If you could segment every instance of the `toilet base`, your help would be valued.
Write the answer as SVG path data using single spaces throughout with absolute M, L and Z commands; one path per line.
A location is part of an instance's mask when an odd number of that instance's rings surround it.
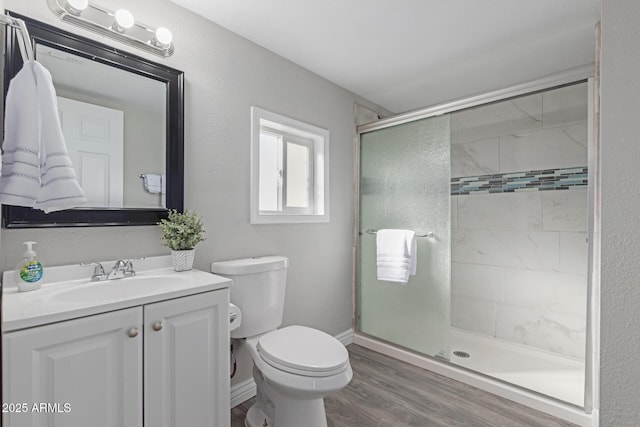
M 327 427 L 327 423 L 326 418 L 323 399 L 316 399 L 312 401 L 308 401 L 301 405 L 298 402 L 295 409 L 283 416 L 285 419 L 273 421 L 268 418 L 256 404 L 252 405 L 248 411 L 245 420 L 245 427 L 298 427 L 302 426 L 309 427 Z
M 257 405 L 252 405 L 248 411 L 245 420 L 245 427 L 257 427 L 272 426 L 272 424 L 260 409 L 255 406 Z
M 245 427 L 327 427 L 326 417 L 323 398 L 301 399 L 278 389 L 268 382 L 258 368 L 254 365 L 253 374 L 257 389 L 256 400 L 247 413 L 245 420 Z

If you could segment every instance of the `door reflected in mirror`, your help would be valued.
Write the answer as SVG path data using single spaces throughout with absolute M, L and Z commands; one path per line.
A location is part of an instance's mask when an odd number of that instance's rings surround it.
M 107 208 L 164 208 L 166 189 L 166 84 L 161 82 L 45 45 L 36 44 L 36 57 L 51 73 L 57 91 L 60 120 L 67 145 L 78 179 L 88 199 L 86 207 Z

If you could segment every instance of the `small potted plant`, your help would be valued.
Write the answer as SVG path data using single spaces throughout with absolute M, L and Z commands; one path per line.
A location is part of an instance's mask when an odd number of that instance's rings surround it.
M 170 248 L 172 252 L 173 263 L 175 271 L 186 271 L 192 269 L 195 252 L 195 245 L 206 239 L 203 235 L 204 231 L 202 219 L 198 213 L 185 210 L 182 214 L 173 208 L 169 211 L 168 218 L 164 219 L 157 223 L 162 233 L 162 244 Z

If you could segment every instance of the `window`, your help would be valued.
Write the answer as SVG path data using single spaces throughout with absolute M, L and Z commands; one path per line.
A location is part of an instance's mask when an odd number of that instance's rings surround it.
M 251 173 L 251 224 L 272 223 L 329 222 L 328 204 L 328 168 L 329 132 L 324 129 L 252 106 Z

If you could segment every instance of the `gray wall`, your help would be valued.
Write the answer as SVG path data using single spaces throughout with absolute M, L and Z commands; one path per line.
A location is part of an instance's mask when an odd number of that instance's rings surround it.
M 601 427 L 637 426 L 640 421 L 640 357 L 640 255 L 640 198 L 636 187 L 640 177 L 638 162 L 640 157 L 640 52 L 637 47 L 640 36 L 640 3 L 636 0 L 602 0 L 601 106 L 602 221 L 601 348 Z
M 352 310 L 352 254 L 351 249 L 353 197 L 352 178 L 354 123 L 354 101 L 371 108 L 376 107 L 345 90 L 260 47 L 165 0 L 114 1 L 108 3 L 112 10 L 125 7 L 144 22 L 169 27 L 174 34 L 175 54 L 166 60 L 137 53 L 185 72 L 185 206 L 203 214 L 208 239 L 197 247 L 195 267 L 207 271 L 211 261 L 264 254 L 281 254 L 291 258 L 284 321 L 316 327 L 331 334 L 337 334 L 351 328 Z M 252 104 L 329 130 L 331 134 L 331 222 L 327 224 L 249 225 L 250 108 Z M 168 249 L 160 246 L 160 236 L 155 226 L 144 227 L 32 230 L 2 230 L 1 268 L 12 270 L 23 252 L 20 242 L 35 239 L 39 256 L 45 265 L 58 265 L 96 259 L 107 259 L 168 254 Z M 43 1 L 4 0 L 6 8 L 79 34 L 98 37 L 57 20 Z M 235 381 L 250 377 L 250 369 L 241 369 Z

